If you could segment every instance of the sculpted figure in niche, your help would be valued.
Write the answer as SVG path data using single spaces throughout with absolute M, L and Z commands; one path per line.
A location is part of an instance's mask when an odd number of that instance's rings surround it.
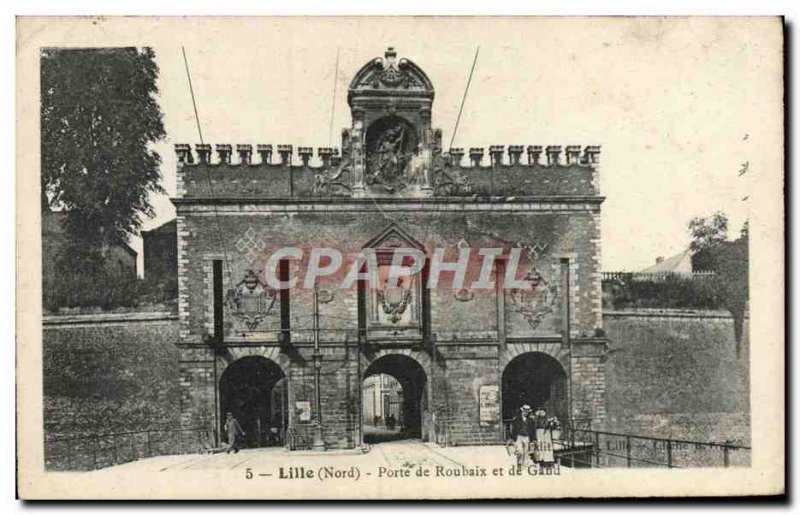
M 402 189 L 410 184 L 410 169 L 417 145 L 416 139 L 413 127 L 403 120 L 395 117 L 378 121 L 371 128 L 367 136 L 368 159 L 365 180 L 368 186 L 378 186 L 387 192 L 392 193 Z
M 392 183 L 396 182 L 403 174 L 407 160 L 407 156 L 403 153 L 403 145 L 405 137 L 405 128 L 400 125 L 388 130 L 382 135 L 378 141 L 378 146 L 375 159 L 376 165 L 374 173 L 372 175 L 373 182 L 381 183 L 387 186 L 387 190 L 391 191 L 390 187 Z

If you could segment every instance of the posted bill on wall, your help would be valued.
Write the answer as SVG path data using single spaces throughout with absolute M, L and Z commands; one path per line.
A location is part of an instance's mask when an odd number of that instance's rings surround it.
M 780 17 L 654 18 L 243 17 L 21 18 L 17 22 L 18 485 L 24 499 L 431 499 L 778 495 L 784 492 L 783 215 L 783 21 Z

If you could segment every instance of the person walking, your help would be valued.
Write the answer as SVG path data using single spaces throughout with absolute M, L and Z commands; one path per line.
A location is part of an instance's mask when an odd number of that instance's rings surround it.
M 552 438 L 550 429 L 548 426 L 546 413 L 543 408 L 538 408 L 533 417 L 535 430 L 534 453 L 534 460 L 539 468 L 547 467 L 551 467 L 554 461 L 554 451 Z
M 511 432 L 511 437 L 515 444 L 515 449 L 517 468 L 517 474 L 521 473 L 522 468 L 525 464 L 530 452 L 530 446 L 531 438 L 535 433 L 535 428 L 533 418 L 531 415 L 532 408 L 526 404 L 521 407 L 519 412 L 512 421 Z
M 228 412 L 225 424 L 224 425 L 224 429 L 228 437 L 228 448 L 226 449 L 226 453 L 230 453 L 232 449 L 235 453 L 239 453 L 239 439 L 245 434 L 240 424 L 233 416 L 231 412 Z

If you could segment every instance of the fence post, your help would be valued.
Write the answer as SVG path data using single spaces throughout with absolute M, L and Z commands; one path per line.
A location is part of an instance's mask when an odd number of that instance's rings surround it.
M 68 469 L 71 470 L 72 468 L 72 454 L 71 449 L 72 443 L 69 439 L 66 443 L 67 443 L 67 455 Z
M 595 432 L 595 464 L 599 466 L 600 456 L 600 433 L 596 431 Z
M 117 447 L 117 438 L 116 434 L 113 434 L 112 436 L 113 454 L 113 458 L 115 466 L 118 462 Z
M 673 468 L 672 450 L 671 441 L 672 440 L 667 440 L 667 460 L 668 468 Z
M 630 435 L 626 435 L 626 455 L 627 467 L 630 468 L 632 464 L 631 455 L 631 439 Z
M 723 446 L 723 463 L 725 468 L 729 468 L 729 447 L 727 446 Z
M 148 452 L 148 457 L 152 457 L 152 450 L 150 433 L 149 429 L 146 433 L 147 446 Z
M 98 437 L 96 436 L 92 439 L 93 443 L 93 469 L 97 469 L 97 455 Z

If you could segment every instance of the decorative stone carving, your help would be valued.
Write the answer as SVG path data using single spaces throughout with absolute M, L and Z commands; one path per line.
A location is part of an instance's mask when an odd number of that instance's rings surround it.
M 409 61 L 405 59 L 397 60 L 397 54 L 393 47 L 389 47 L 385 53 L 385 59 L 377 58 L 372 62 L 375 70 L 372 74 L 365 76 L 358 85 L 362 87 L 371 87 L 375 89 L 385 86 L 391 88 L 400 88 L 423 87 L 422 82 L 411 73 L 411 69 Z
M 389 288 L 384 284 L 382 289 L 377 290 L 377 297 L 383 313 L 385 313 L 392 324 L 397 324 L 401 319 L 412 299 L 412 294 L 408 278 L 400 278 L 396 288 Z
M 442 154 L 438 144 L 433 157 L 433 192 L 435 196 L 450 196 L 467 195 L 472 193 L 472 186 L 468 179 L 460 170 L 458 162 L 463 154 L 463 149 L 456 149 L 458 157 L 456 162 L 446 154 Z
M 350 194 L 351 190 L 349 185 L 350 167 L 350 159 L 343 159 L 335 168 L 322 170 L 316 173 L 314 183 L 312 186 L 312 195 L 317 196 L 345 196 Z
M 337 149 L 328 149 L 323 153 L 329 155 L 328 160 L 333 168 L 326 168 L 318 172 L 315 177 L 311 192 L 313 196 L 349 196 L 352 192 L 351 184 L 352 182 L 352 157 L 350 135 L 349 131 L 345 130 L 342 135 L 342 156 L 339 158 Z M 319 152 L 323 155 L 322 148 Z
M 530 289 L 511 289 L 509 293 L 511 309 L 524 317 L 531 329 L 537 329 L 545 317 L 555 311 L 559 300 L 559 286 L 549 284 L 536 268 L 528 272 L 523 280 L 530 284 Z
M 250 331 L 255 331 L 264 319 L 272 314 L 277 298 L 277 292 L 264 284 L 260 279 L 255 271 L 249 269 L 242 280 L 233 288 L 227 291 L 225 303 L 226 307 L 235 320 L 241 323 Z
M 378 185 L 387 192 L 391 193 L 401 190 L 413 182 L 412 171 L 412 161 L 416 150 L 414 128 L 407 122 L 398 117 L 391 117 L 385 121 L 379 120 L 376 127 L 370 129 L 368 136 L 368 154 L 365 181 L 368 186 Z

